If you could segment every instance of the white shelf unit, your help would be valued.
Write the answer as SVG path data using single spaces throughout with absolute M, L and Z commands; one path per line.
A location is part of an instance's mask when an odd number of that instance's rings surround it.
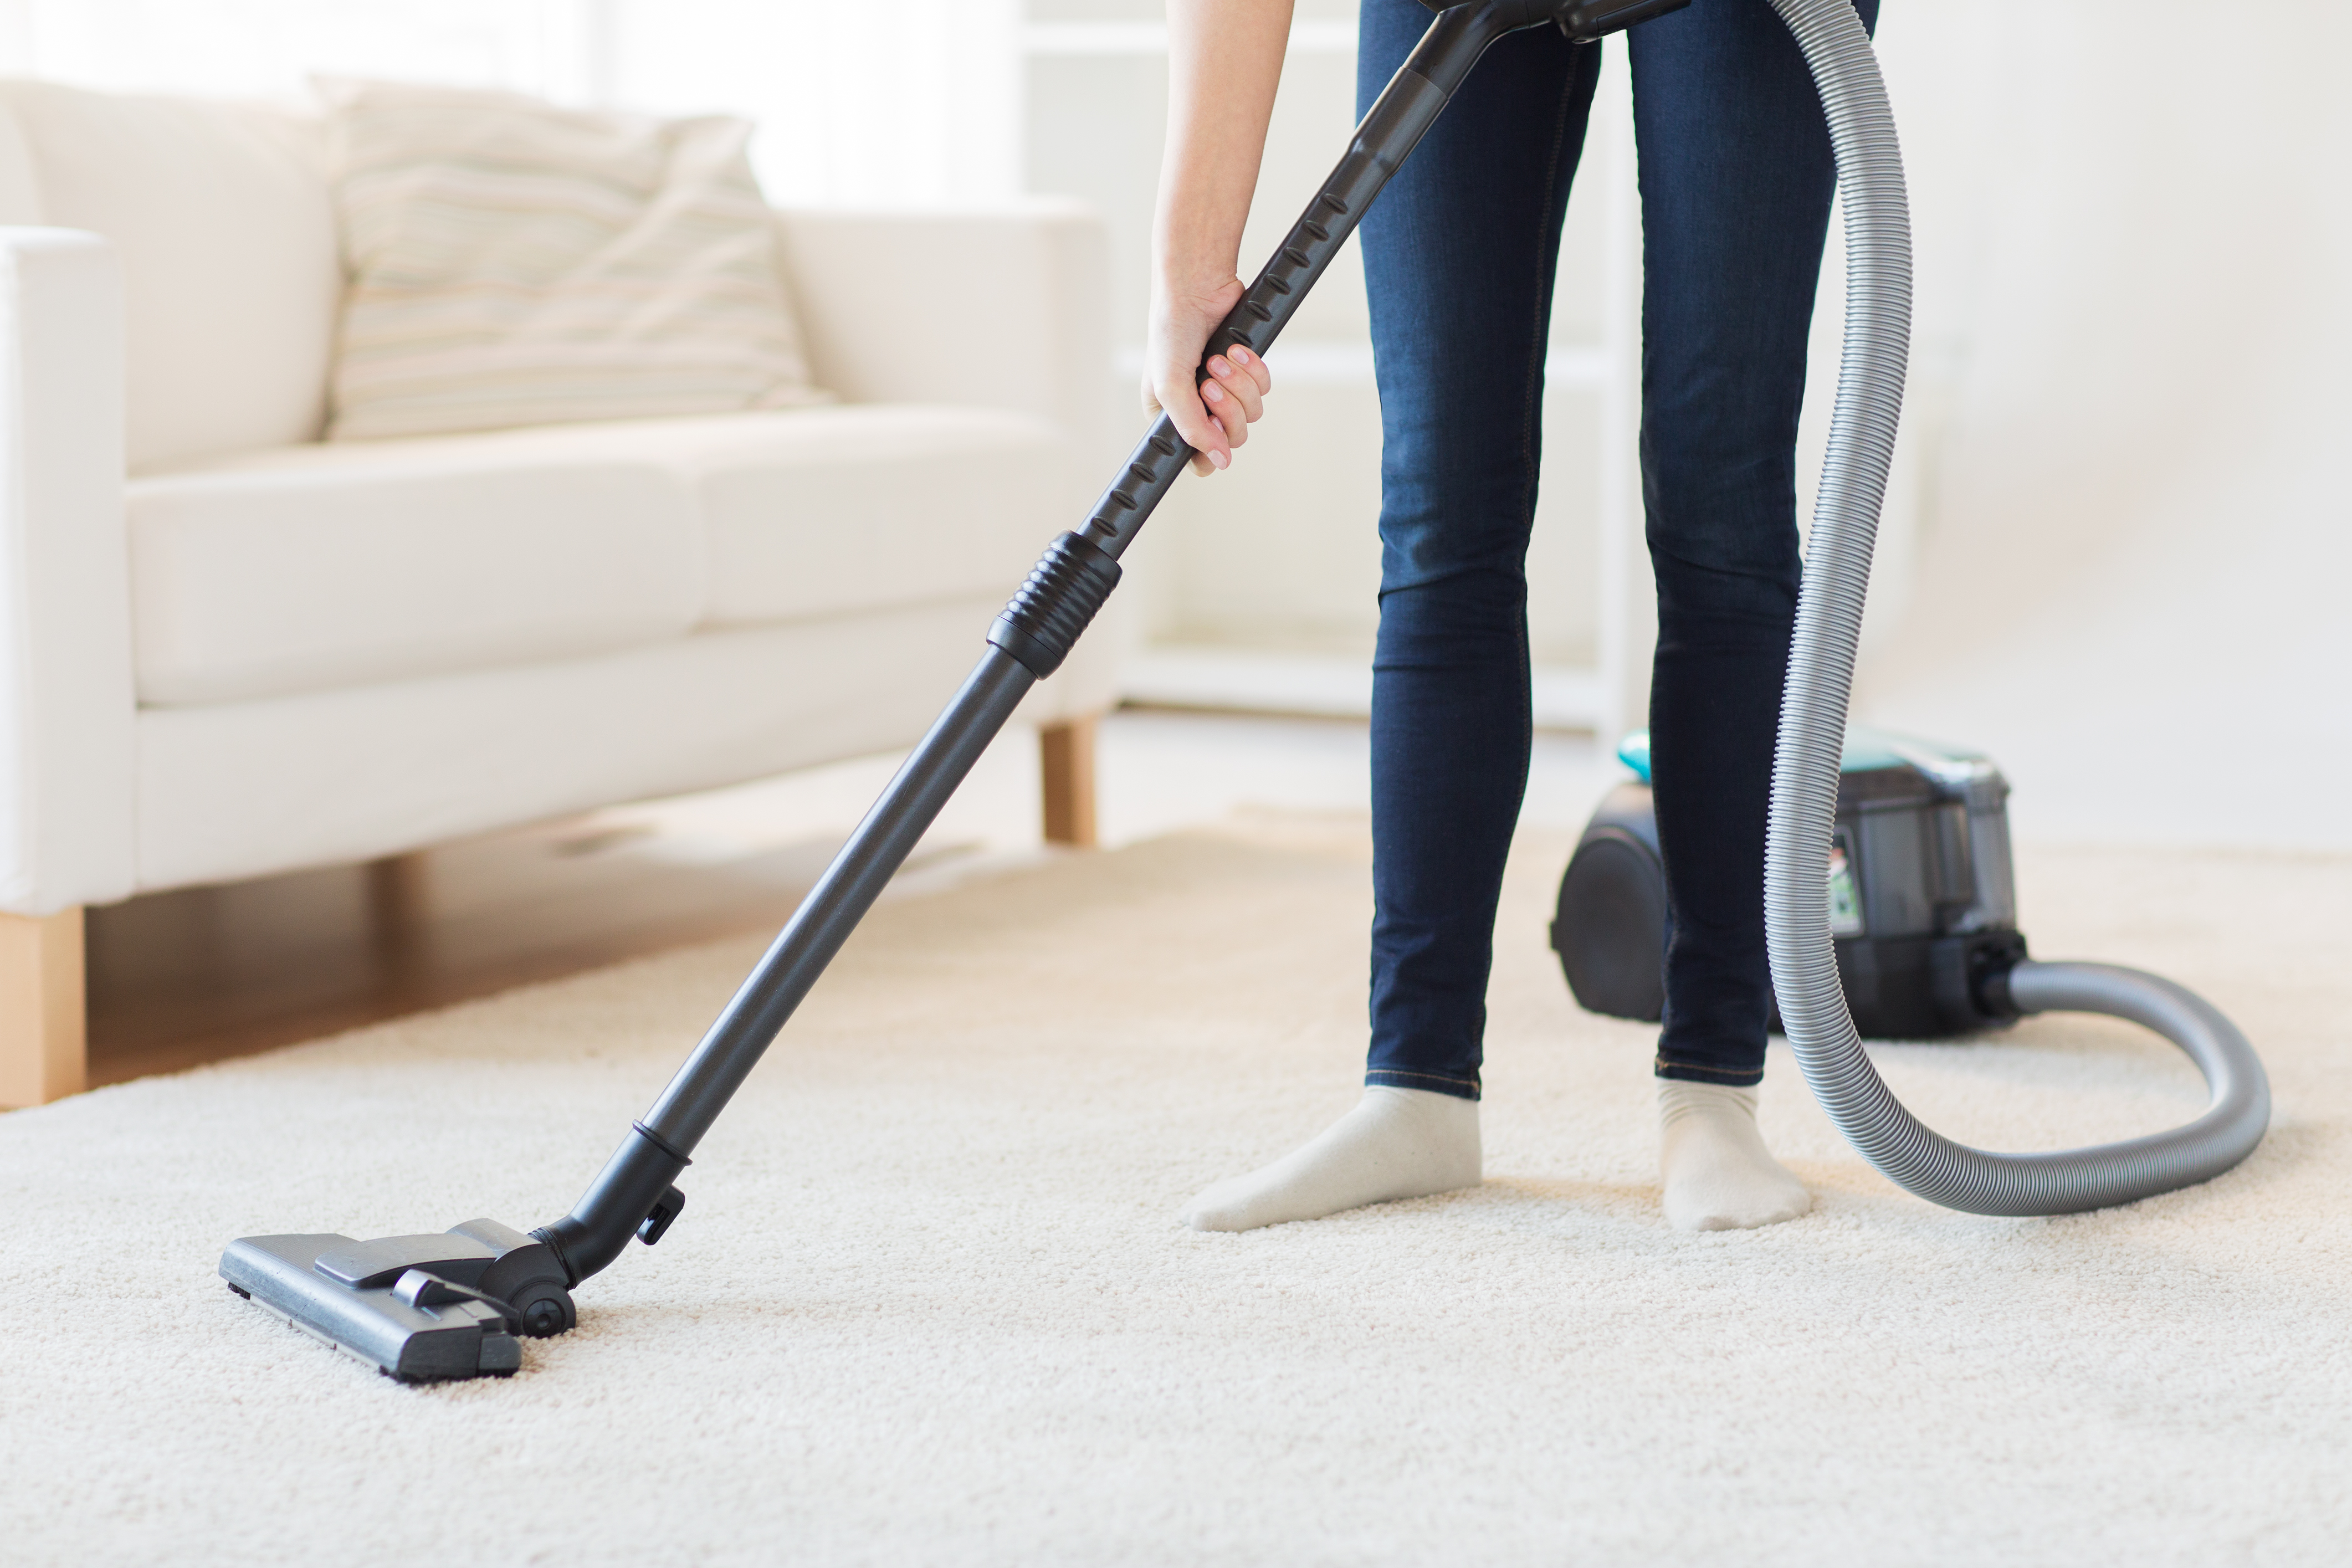
M 1132 575 L 1144 623 L 1125 686 L 1130 700 L 1176 706 L 1349 716 L 1369 711 L 1370 630 L 1376 621 L 1377 405 L 1357 258 L 1344 255 L 1270 357 L 1277 388 L 1267 418 L 1231 474 L 1178 487 L 1136 548 Z M 1537 723 L 1545 728 L 1593 731 L 1608 741 L 1643 721 L 1652 622 L 1641 555 L 1636 437 L 1638 377 L 1638 232 L 1630 118 L 1622 60 L 1606 64 L 1563 248 L 1559 317 L 1547 367 L 1547 471 L 1529 566 Z M 1051 0 L 1058 15 L 1022 25 L 1024 181 L 1032 190 L 1083 196 L 1109 216 L 1121 304 L 1122 381 L 1138 379 L 1148 237 L 1164 103 L 1165 25 L 1117 0 Z M 1352 18 L 1307 14 L 1297 20 L 1243 267 L 1251 268 L 1343 146 L 1357 35 Z

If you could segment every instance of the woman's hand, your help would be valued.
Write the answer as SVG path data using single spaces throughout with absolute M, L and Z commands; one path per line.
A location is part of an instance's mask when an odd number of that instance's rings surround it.
M 1156 287 L 1149 331 L 1143 395 L 1147 413 L 1168 412 L 1183 439 L 1195 449 L 1192 467 L 1201 476 L 1230 466 L 1234 450 L 1248 439 L 1248 426 L 1262 417 L 1272 376 L 1261 358 L 1238 346 L 1208 361 L 1209 380 L 1196 382 L 1196 369 L 1209 337 L 1243 296 L 1244 284 L 1230 273 L 1224 282 L 1196 289 Z
M 1195 449 L 1193 470 L 1203 475 L 1228 467 L 1263 410 L 1271 378 L 1258 356 L 1238 349 L 1211 359 L 1206 380 L 1196 381 L 1208 338 L 1245 291 L 1236 271 L 1236 255 L 1255 182 L 1290 28 L 1292 0 L 1168 0 L 1170 87 L 1168 132 L 1154 222 L 1151 306 L 1148 323 L 1143 393 L 1148 408 L 1166 410 L 1182 438 Z

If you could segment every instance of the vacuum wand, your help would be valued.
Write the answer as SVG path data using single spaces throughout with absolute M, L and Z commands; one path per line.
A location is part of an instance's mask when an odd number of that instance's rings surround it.
M 646 1118 L 636 1123 L 571 1215 L 532 1233 L 561 1258 L 574 1284 L 612 1263 L 634 1234 L 654 1241 L 682 1203 L 673 1184 L 697 1144 L 1034 681 L 1053 673 L 1119 580 L 1118 561 L 1194 454 L 1163 412 L 1096 502 L 1082 531 L 1058 536 L 989 634 L 989 649 Z M 1347 151 L 1238 303 L 1210 337 L 1202 360 L 1238 345 L 1264 354 L 1384 187 L 1495 39 L 1519 29 L 1550 23 L 1585 40 L 1685 5 L 1689 0 L 1619 0 L 1570 6 L 1534 0 L 1475 0 L 1443 9 L 1356 129 Z
M 509 1374 L 520 1366 L 519 1337 L 561 1334 L 576 1321 L 570 1290 L 615 1260 L 632 1237 L 656 1244 L 685 1205 L 676 1184 L 704 1135 L 1032 686 L 1055 671 L 1119 580 L 1118 560 L 1194 454 L 1163 414 L 1137 446 L 1078 531 L 1057 536 L 989 630 L 981 659 L 708 1033 L 568 1215 L 526 1236 L 488 1218 L 446 1232 L 358 1242 L 338 1234 L 241 1237 L 225 1251 L 220 1270 L 231 1288 L 317 1338 L 406 1382 Z M 1356 130 L 1346 153 L 1266 266 L 1209 340 L 1202 360 L 1238 345 L 1261 353 L 1272 344 L 1377 196 L 1494 40 L 1522 28 L 1551 24 L 1581 42 L 1681 7 L 1689 0 L 1474 0 L 1444 7 Z

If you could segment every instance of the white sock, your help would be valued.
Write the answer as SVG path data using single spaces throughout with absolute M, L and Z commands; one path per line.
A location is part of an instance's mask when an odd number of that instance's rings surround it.
M 1664 1210 L 1675 1229 L 1693 1231 L 1752 1228 L 1801 1216 L 1811 1208 L 1810 1193 L 1768 1152 L 1755 1121 L 1757 1091 L 1749 1088 L 1659 1079 Z
M 1262 1169 L 1213 1184 L 1192 1200 L 1180 1217 L 1197 1230 L 1239 1231 L 1292 1221 L 1312 1219 L 1370 1204 L 1453 1191 L 1480 1184 L 1483 1170 L 1477 1101 L 1426 1090 L 1371 1085 L 1358 1106 L 1306 1145 Z

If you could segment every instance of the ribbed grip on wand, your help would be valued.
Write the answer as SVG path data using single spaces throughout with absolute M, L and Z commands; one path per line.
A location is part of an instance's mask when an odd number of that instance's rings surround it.
M 1077 533 L 1066 532 L 1056 537 L 992 626 L 987 640 L 1014 658 L 1041 680 L 1055 671 L 1122 576 L 1120 565 L 1107 553 Z

